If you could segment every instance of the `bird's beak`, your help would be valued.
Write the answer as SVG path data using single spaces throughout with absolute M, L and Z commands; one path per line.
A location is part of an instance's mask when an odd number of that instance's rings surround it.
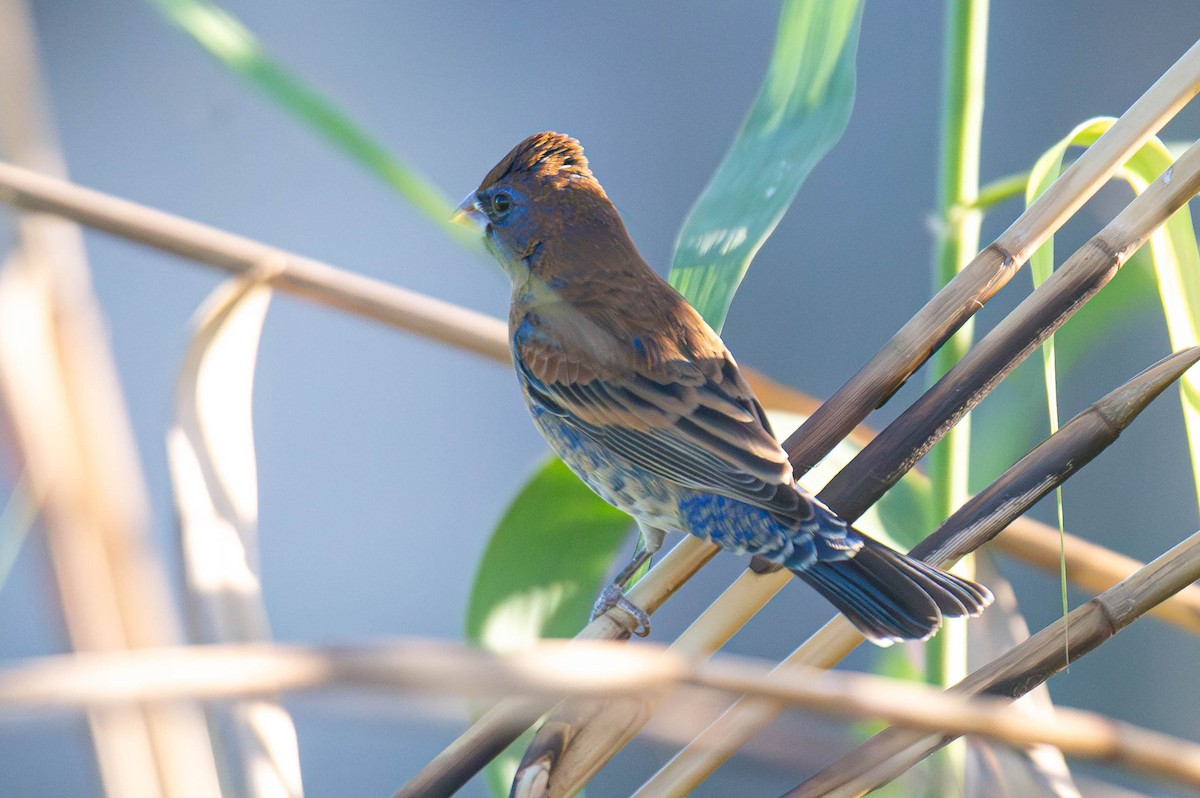
M 486 232 L 488 220 L 478 203 L 475 192 L 472 192 L 459 204 L 450 218 L 451 222 L 473 225 L 478 228 L 480 232 Z

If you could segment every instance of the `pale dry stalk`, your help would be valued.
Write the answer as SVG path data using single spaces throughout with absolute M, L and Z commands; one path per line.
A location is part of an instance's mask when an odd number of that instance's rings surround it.
M 19 253 L 10 258 L 0 277 L 0 392 L 40 513 L 71 646 L 83 651 L 177 644 L 182 636 L 165 575 L 150 535 L 147 504 L 137 457 L 100 315 L 91 293 L 81 234 L 76 225 L 40 214 L 24 214 L 18 219 Z M 193 704 L 118 707 L 88 716 L 104 790 L 111 796 L 212 796 L 220 789 L 203 717 Z M 62 175 L 62 163 L 44 109 L 28 9 L 22 0 L 0 0 L 0 149 L 16 162 Z
M 881 719 L 920 732 L 979 735 L 1011 745 L 1052 744 L 1075 756 L 1105 759 L 1194 785 L 1200 784 L 1200 745 L 1104 718 L 1095 713 L 1059 708 L 1052 717 L 1030 717 L 1001 698 L 970 696 L 869 674 L 808 669 L 784 673 L 765 660 L 721 655 L 708 659 L 686 657 L 658 646 L 623 646 L 611 642 L 547 641 L 525 651 L 499 655 L 462 644 L 417 639 L 354 647 L 307 647 L 269 643 L 148 649 L 47 657 L 0 669 L 0 714 L 50 708 L 111 707 L 146 701 L 247 698 L 281 692 L 352 688 L 460 697 L 494 696 L 504 694 L 570 696 L 639 696 L 684 686 L 754 696 L 778 704 L 848 719 Z

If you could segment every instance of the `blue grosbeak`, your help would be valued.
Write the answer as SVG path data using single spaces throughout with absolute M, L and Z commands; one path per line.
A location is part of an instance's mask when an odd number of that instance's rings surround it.
M 487 246 L 513 281 L 509 325 L 512 349 L 521 388 L 536 426 L 565 463 L 598 495 L 637 519 L 645 545 L 601 599 L 601 605 L 621 604 L 647 626 L 649 620 L 619 592 L 636 570 L 660 546 L 666 529 L 688 532 L 732 552 L 755 555 L 782 566 L 813 586 L 871 640 L 885 646 L 896 640 L 926 639 L 940 627 L 942 617 L 977 615 L 993 599 L 987 589 L 895 551 L 851 527 L 795 483 L 789 459 L 772 433 L 762 408 L 721 339 L 699 314 L 644 262 L 604 190 L 594 178 L 577 140 L 547 131 L 527 138 L 499 162 L 457 211 L 483 228 Z

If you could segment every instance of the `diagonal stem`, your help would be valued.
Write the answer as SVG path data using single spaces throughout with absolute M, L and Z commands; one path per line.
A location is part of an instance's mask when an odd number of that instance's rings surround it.
M 1161 129 L 1200 89 L 1200 42 L 1196 43 L 1141 96 L 1099 141 L 1088 150 L 994 242 L 975 257 L 970 264 L 898 331 L 894 337 L 783 444 L 800 474 L 809 470 L 874 409 L 884 403 L 944 342 L 1015 274 L 1016 270 L 1088 200 L 1142 144 Z

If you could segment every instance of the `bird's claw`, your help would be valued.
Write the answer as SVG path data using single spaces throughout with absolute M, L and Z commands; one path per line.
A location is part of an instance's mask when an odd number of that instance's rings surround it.
M 631 616 L 636 623 L 631 633 L 642 638 L 650 633 L 650 617 L 644 610 L 633 603 L 625 596 L 621 588 L 616 584 L 611 584 L 602 591 L 593 608 L 590 620 L 594 620 L 614 607 L 622 610 Z

